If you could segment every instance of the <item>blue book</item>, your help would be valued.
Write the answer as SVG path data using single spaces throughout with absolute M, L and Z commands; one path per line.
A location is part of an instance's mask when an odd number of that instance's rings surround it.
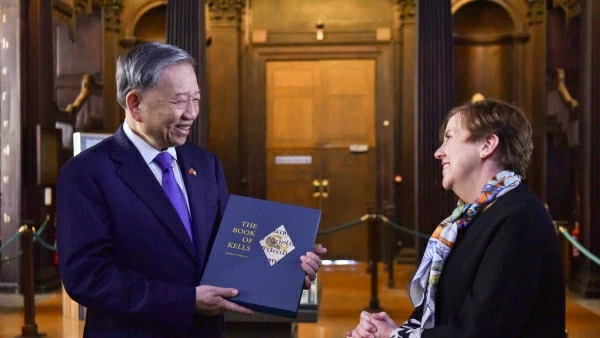
M 200 284 L 239 289 L 238 296 L 229 300 L 240 305 L 256 311 L 284 317 L 296 318 L 303 287 L 305 273 L 301 267 L 300 257 L 313 249 L 321 214 L 320 210 L 234 195 L 231 195 L 225 211 Z

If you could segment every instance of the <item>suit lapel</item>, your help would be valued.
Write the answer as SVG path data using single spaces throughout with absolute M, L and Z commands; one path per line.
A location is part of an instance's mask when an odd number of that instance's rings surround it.
M 206 223 L 204 207 L 204 190 L 201 172 L 201 165 L 195 159 L 192 153 L 187 150 L 185 146 L 177 147 L 178 160 L 186 188 L 192 221 L 192 225 L 197 258 L 200 265 L 203 266 L 205 259 L 205 252 L 208 245 L 208 241 L 210 237 L 210 230 Z
M 162 225 L 182 244 L 192 259 L 196 259 L 196 254 L 192 243 L 178 214 L 158 181 L 137 149 L 129 140 L 121 127 L 115 135 L 117 145 L 111 154 L 111 158 L 121 164 L 117 169 L 117 174 L 125 183 L 138 197 L 142 201 L 148 206 L 159 220 Z

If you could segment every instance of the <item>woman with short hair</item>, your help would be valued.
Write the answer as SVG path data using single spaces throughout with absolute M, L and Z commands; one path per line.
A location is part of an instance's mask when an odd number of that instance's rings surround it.
M 409 320 L 398 326 L 386 313 L 361 313 L 359 325 L 346 336 L 357 338 L 492 338 L 563 338 L 565 330 L 565 293 L 556 234 L 549 216 L 541 202 L 531 190 L 522 183 L 533 148 L 531 127 L 525 115 L 519 108 L 504 102 L 487 99 L 463 105 L 450 111 L 441 128 L 442 144 L 433 156 L 441 162 L 444 189 L 453 191 L 459 199 L 456 209 L 440 223 L 429 240 L 421 263 L 410 285 L 409 294 L 415 309 Z

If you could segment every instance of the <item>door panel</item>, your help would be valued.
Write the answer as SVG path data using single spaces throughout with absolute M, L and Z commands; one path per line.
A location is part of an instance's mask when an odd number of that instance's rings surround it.
M 276 62 L 267 64 L 267 148 L 294 147 L 315 147 L 318 141 L 317 116 L 319 109 L 319 74 L 316 62 Z
M 321 119 L 320 139 L 321 144 L 340 145 L 345 146 L 351 144 L 366 144 L 372 147 L 375 145 L 375 64 L 374 60 L 335 60 L 321 62 L 320 67 L 322 75 L 322 96 L 323 112 L 319 115 Z
M 320 199 L 313 196 L 313 181 L 319 177 L 320 169 L 320 157 L 317 149 L 313 148 L 291 148 L 287 149 L 271 149 L 267 151 L 267 199 L 273 201 L 298 205 L 313 208 L 321 209 Z M 311 163 L 305 163 L 309 156 Z
M 322 200 L 322 216 L 320 229 L 328 229 L 354 220 L 366 214 L 369 206 L 375 206 L 375 152 L 373 148 L 366 153 L 356 154 L 349 152 L 348 148 L 332 148 L 323 150 L 322 164 L 323 168 L 323 179 L 328 181 L 328 198 Z M 322 235 L 317 237 L 317 242 L 328 248 L 327 259 L 353 259 L 367 261 L 367 223 L 363 224 L 331 234 Z
M 330 61 L 288 62 L 267 62 L 267 199 L 321 209 L 322 213 L 320 229 L 329 229 L 365 215 L 368 206 L 375 203 L 376 176 L 375 93 L 375 62 L 371 60 L 334 60 Z M 328 258 L 367 260 L 367 228 L 364 224 L 340 232 L 319 236 L 317 241 L 329 249 Z M 349 151 L 350 144 L 362 144 L 370 147 L 366 153 L 354 154 Z M 327 195 L 322 194 L 323 189 L 314 188 L 313 181 L 321 184 L 327 180 Z M 305 163 L 308 157 L 311 163 Z

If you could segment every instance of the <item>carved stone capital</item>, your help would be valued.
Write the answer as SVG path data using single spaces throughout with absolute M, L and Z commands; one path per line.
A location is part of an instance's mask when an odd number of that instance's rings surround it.
M 397 0 L 398 6 L 399 6 L 400 18 L 401 25 L 408 24 L 414 24 L 416 20 L 416 0 Z
M 211 26 L 215 27 L 222 26 L 239 26 L 243 17 L 245 5 L 245 0 L 209 0 L 207 4 L 209 11 L 209 17 Z
M 74 12 L 76 14 L 83 12 L 90 14 L 92 10 L 92 0 L 73 0 L 73 4 Z
M 121 27 L 120 14 L 123 8 L 123 0 L 104 0 L 103 9 L 103 17 L 105 25 L 105 30 L 119 33 L 121 31 Z
M 529 19 L 529 24 L 534 25 L 543 23 L 545 18 L 545 14 L 546 0 L 527 0 L 529 5 L 528 15 Z
M 78 16 L 82 13 L 88 14 L 92 12 L 93 0 L 55 0 L 53 3 L 53 17 L 58 20 L 64 23 L 68 27 L 69 37 L 71 41 L 75 42 L 76 32 L 76 21 Z
M 571 19 L 580 15 L 582 9 L 582 5 L 581 0 L 553 0 L 553 7 L 561 7 L 565 13 L 565 18 L 567 27 Z

